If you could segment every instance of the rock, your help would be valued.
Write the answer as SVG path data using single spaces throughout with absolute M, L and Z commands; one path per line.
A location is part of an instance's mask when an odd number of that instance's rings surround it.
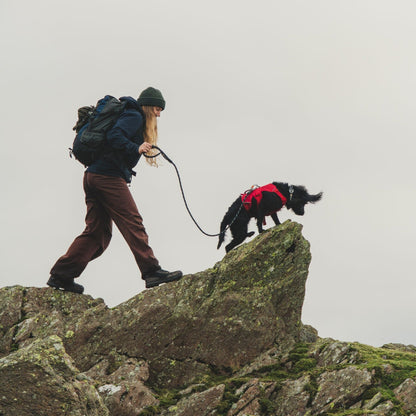
M 234 404 L 227 414 L 227 416 L 242 416 L 246 415 L 259 416 L 263 415 L 261 400 L 268 399 L 276 386 L 276 383 L 270 382 L 263 382 L 258 379 L 252 379 L 240 388 L 237 394 L 241 395 L 241 397 L 236 404 Z
M 314 347 L 313 355 L 317 361 L 317 365 L 323 367 L 331 366 L 339 364 L 354 364 L 358 361 L 359 356 L 358 352 L 354 349 L 350 343 L 343 342 L 337 341 L 328 338 L 326 339 L 322 339 L 317 342 Z
M 396 343 L 390 343 L 382 346 L 382 348 L 389 349 L 397 350 L 405 352 L 416 353 L 416 346 L 412 345 L 407 345 Z
M 100 386 L 98 390 L 111 414 L 119 416 L 138 416 L 147 406 L 156 406 L 160 403 L 155 397 L 153 392 L 143 384 L 148 380 L 149 374 L 147 362 L 139 362 L 134 359 L 129 359 L 111 374 L 107 376 L 103 374 L 96 374 L 94 379 L 103 381 L 104 379 L 106 384 Z M 92 374 L 91 370 L 88 374 Z
M 93 384 L 85 380 L 78 380 L 76 376 L 78 372 L 71 358 L 66 353 L 61 339 L 54 335 L 42 339 L 38 339 L 29 345 L 10 354 L 0 360 L 0 414 L 10 416 L 32 416 L 36 414 L 42 415 L 101 416 L 109 415 L 108 410 L 103 403 Z
M 243 377 L 252 373 L 260 370 L 265 367 L 269 367 L 280 363 L 282 358 L 282 354 L 277 348 L 273 348 L 261 354 L 255 359 L 250 363 L 244 367 L 239 371 L 236 374 L 237 377 Z
M 221 384 L 202 392 L 194 394 L 187 398 L 182 399 L 174 406 L 170 407 L 167 411 L 163 412 L 163 416 L 196 416 L 194 415 L 203 416 L 213 416 L 216 414 L 215 409 L 220 402 L 224 393 L 225 386 Z
M 318 339 L 318 332 L 316 329 L 309 325 L 303 325 L 301 329 L 300 336 L 300 341 L 306 343 L 315 343 Z
M 379 391 L 376 395 L 362 406 L 365 409 L 373 409 L 383 398 L 381 393 Z
M 373 409 L 375 415 L 384 415 L 382 416 L 388 415 L 395 416 L 399 415 L 394 411 L 394 404 L 389 400 L 377 406 Z M 413 415 L 408 415 L 411 416 Z
M 102 299 L 94 299 L 88 295 L 82 296 L 72 293 L 46 288 L 26 288 L 19 286 L 0 289 L 0 305 L 4 303 L 4 308 L 9 312 L 1 312 L 0 319 L 5 335 L 0 342 L 0 356 L 9 353 L 14 344 L 14 348 L 21 348 L 28 345 L 35 340 L 57 334 L 63 341 L 66 349 L 69 354 L 81 344 L 86 344 L 92 331 L 101 325 L 100 316 L 105 320 L 108 310 Z M 13 334 L 10 340 L 9 334 Z M 5 306 L 9 302 L 9 306 Z
M 13 287 L 0 288 L 0 357 L 11 352 L 14 341 L 15 327 L 21 320 L 22 318 L 22 310 L 21 310 L 24 292 L 24 288 L 20 286 Z
M 416 383 L 414 379 L 408 378 L 394 390 L 396 396 L 403 404 L 403 408 L 407 411 L 414 413 L 416 413 Z
M 289 415 L 294 416 L 302 416 L 306 414 L 307 409 L 310 398 L 310 389 L 309 387 L 311 382 L 309 374 L 296 380 L 290 380 L 284 383 L 277 395 L 275 400 L 277 405 L 275 416 L 285 416 Z
M 353 366 L 341 370 L 323 373 L 319 377 L 317 381 L 319 387 L 315 398 L 312 404 L 312 407 L 315 414 L 323 413 L 335 407 L 343 406 L 347 408 L 357 402 L 357 400 L 371 384 L 372 378 L 371 373 L 367 370 L 361 370 Z
M 301 236 L 301 225 L 289 221 L 263 233 L 251 242 L 232 251 L 212 269 L 193 275 L 184 276 L 181 280 L 146 291 L 110 311 L 105 324 L 89 338 L 89 343 L 71 353 L 80 369 L 86 370 L 96 364 L 98 358 L 107 355 L 113 350 L 131 357 L 143 357 L 150 365 L 150 385 L 178 387 L 190 383 L 215 368 L 215 372 L 230 373 L 237 371 L 267 350 L 274 347 L 287 348 L 299 339 L 301 327 L 300 319 L 305 290 L 305 284 L 310 258 L 309 243 Z
M 358 414 L 394 416 L 405 414 L 416 416 L 416 354 L 413 346 L 386 344 L 383 348 L 319 338 L 315 329 L 300 322 L 310 256 L 309 243 L 301 236 L 301 225 L 289 221 L 266 231 L 248 243 L 233 250 L 211 269 L 185 277 L 181 280 L 145 291 L 110 310 L 101 299 L 45 288 L 26 288 L 17 286 L 0 289 L 0 415 L 15 416 L 41 415 L 46 416 L 143 416 L 147 415 L 180 416 L 194 415 L 211 416 L 288 416 L 342 414 Z

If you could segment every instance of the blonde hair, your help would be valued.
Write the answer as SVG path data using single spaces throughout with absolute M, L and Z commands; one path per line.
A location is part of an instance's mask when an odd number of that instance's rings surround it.
M 158 134 L 157 127 L 157 118 L 154 113 L 153 106 L 142 106 L 142 109 L 145 116 L 145 128 L 143 133 L 144 137 L 144 141 L 153 145 L 157 145 Z M 157 167 L 158 165 L 156 158 L 146 158 L 147 163 L 153 166 Z M 156 149 L 152 149 L 151 151 L 146 154 L 152 156 L 158 153 Z

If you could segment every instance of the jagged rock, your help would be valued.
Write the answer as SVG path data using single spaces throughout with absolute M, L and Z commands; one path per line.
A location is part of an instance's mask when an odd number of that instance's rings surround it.
M 271 395 L 277 384 L 273 382 L 263 382 L 258 379 L 253 379 L 237 390 L 237 395 L 241 396 L 237 403 L 233 405 L 231 409 L 228 411 L 227 416 L 244 416 L 246 415 L 259 416 L 263 413 L 260 400 L 268 399 Z
M 284 383 L 282 387 L 279 391 L 275 399 L 277 406 L 275 416 L 285 416 L 289 415 L 294 416 L 302 416 L 306 414 L 307 409 L 310 398 L 310 387 L 311 380 L 309 374 L 296 380 L 290 380 Z
M 10 353 L 14 340 L 15 328 L 14 326 L 21 320 L 22 314 L 21 308 L 23 296 L 23 291 L 18 287 L 4 288 L 0 289 L 0 357 L 4 354 Z
M 353 366 L 341 370 L 322 373 L 317 381 L 318 385 L 318 391 L 312 404 L 313 414 L 320 414 L 325 412 L 336 406 L 341 406 L 348 407 L 354 404 L 357 400 L 371 384 L 372 380 L 371 372 L 365 370 L 361 370 Z
M 144 292 L 110 311 L 105 325 L 92 335 L 87 345 L 72 354 L 79 367 L 86 370 L 95 364 L 98 357 L 106 356 L 113 350 L 129 356 L 146 358 L 150 365 L 150 384 L 162 386 L 180 386 L 189 383 L 214 368 L 221 372 L 234 372 L 250 362 L 260 354 L 273 347 L 287 348 L 299 339 L 301 327 L 300 318 L 310 257 L 309 244 L 301 235 L 301 225 L 289 221 L 264 233 L 250 243 L 233 250 L 212 269 L 193 275 L 185 276 L 179 281 Z
M 0 360 L 0 414 L 10 416 L 32 416 L 36 414 L 43 415 L 104 416 L 109 414 L 108 410 L 103 403 L 93 384 L 86 379 L 80 379 L 76 377 L 79 372 L 74 366 L 71 358 L 66 353 L 60 338 L 56 335 L 36 340 L 31 344 L 12 353 Z
M 221 384 L 202 392 L 193 394 L 189 397 L 183 399 L 178 402 L 177 405 L 173 406 L 163 413 L 163 416 L 196 416 L 194 415 L 203 416 L 212 416 L 216 415 L 215 408 L 220 402 L 224 393 L 225 386 Z
M 396 343 L 390 343 L 382 345 L 382 348 L 389 349 L 397 350 L 405 352 L 416 353 L 416 346 L 412 345 L 407 345 Z
M 407 411 L 415 413 L 416 411 L 416 383 L 414 379 L 408 378 L 394 390 L 396 396 L 403 404 L 403 408 Z
M 94 299 L 88 295 L 80 296 L 76 294 L 45 288 L 26 288 L 19 286 L 0 288 L 0 306 L 4 307 L 0 316 L 1 325 L 5 334 L 0 342 L 0 357 L 10 352 L 12 348 L 21 348 L 28 345 L 35 340 L 57 334 L 63 341 L 66 349 L 69 354 L 78 348 L 80 344 L 86 344 L 91 333 L 100 325 L 100 316 L 105 320 L 108 310 L 102 299 Z
M 317 361 L 317 365 L 323 367 L 331 366 L 339 364 L 356 364 L 358 357 L 358 352 L 352 347 L 350 343 L 342 342 L 333 340 L 329 338 L 319 340 L 315 345 L 312 354 Z
M 41 415 L 46 416 L 140 416 L 144 415 L 185 416 L 189 415 L 216 416 L 220 415 L 237 416 L 291 416 L 339 414 L 398 415 L 416 416 L 416 355 L 413 347 L 387 343 L 383 348 L 319 338 L 315 329 L 300 322 L 310 256 L 309 243 L 301 236 L 301 225 L 288 221 L 263 233 L 248 243 L 233 250 L 211 269 L 192 275 L 184 276 L 182 280 L 145 291 L 117 307 L 109 309 L 101 299 L 44 288 L 11 287 L 0 289 L 0 415 L 15 416 Z
M 97 368 L 91 369 L 87 374 L 103 384 L 98 387 L 98 390 L 110 412 L 111 415 L 124 416 L 138 416 L 147 406 L 157 406 L 160 402 L 155 398 L 154 394 L 145 384 L 149 376 L 148 366 L 146 362 L 139 362 L 134 359 L 128 359 L 118 369 L 109 375 L 105 375 L 110 367 L 108 365 L 100 366 L 97 372 Z
M 255 359 L 250 363 L 244 367 L 239 371 L 236 374 L 237 377 L 243 377 L 252 373 L 260 370 L 265 367 L 267 367 L 278 364 L 282 358 L 282 354 L 278 348 L 273 348 L 261 354 Z
M 310 325 L 303 325 L 301 329 L 300 336 L 300 341 L 302 342 L 309 343 L 313 343 L 317 341 L 318 339 L 318 331 Z
M 382 401 L 383 397 L 381 393 L 379 391 L 375 396 L 363 405 L 362 408 L 367 409 L 372 409 Z

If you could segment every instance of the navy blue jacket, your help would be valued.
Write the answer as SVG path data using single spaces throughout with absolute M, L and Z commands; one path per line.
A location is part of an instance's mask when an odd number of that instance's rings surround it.
M 95 173 L 110 176 L 120 177 L 125 179 L 127 183 L 131 182 L 132 176 L 136 174 L 133 170 L 141 156 L 138 151 L 139 147 L 144 141 L 143 132 L 145 119 L 137 102 L 133 97 L 123 97 L 119 100 L 127 103 L 125 109 L 113 127 L 107 134 L 107 145 L 102 157 L 97 160 L 87 168 L 87 172 Z

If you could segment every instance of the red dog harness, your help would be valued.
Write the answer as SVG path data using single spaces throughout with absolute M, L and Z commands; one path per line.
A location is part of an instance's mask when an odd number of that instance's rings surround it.
M 248 211 L 251 209 L 253 197 L 256 201 L 258 205 L 263 197 L 262 192 L 269 192 L 277 194 L 281 200 L 283 207 L 287 202 L 287 198 L 278 190 L 274 184 L 270 183 L 270 184 L 255 188 L 256 189 L 247 191 L 243 194 L 241 194 L 241 198 L 245 209 Z M 266 213 L 266 215 L 271 215 L 279 210 L 274 210 L 274 211 Z M 265 225 L 265 220 L 264 223 Z

